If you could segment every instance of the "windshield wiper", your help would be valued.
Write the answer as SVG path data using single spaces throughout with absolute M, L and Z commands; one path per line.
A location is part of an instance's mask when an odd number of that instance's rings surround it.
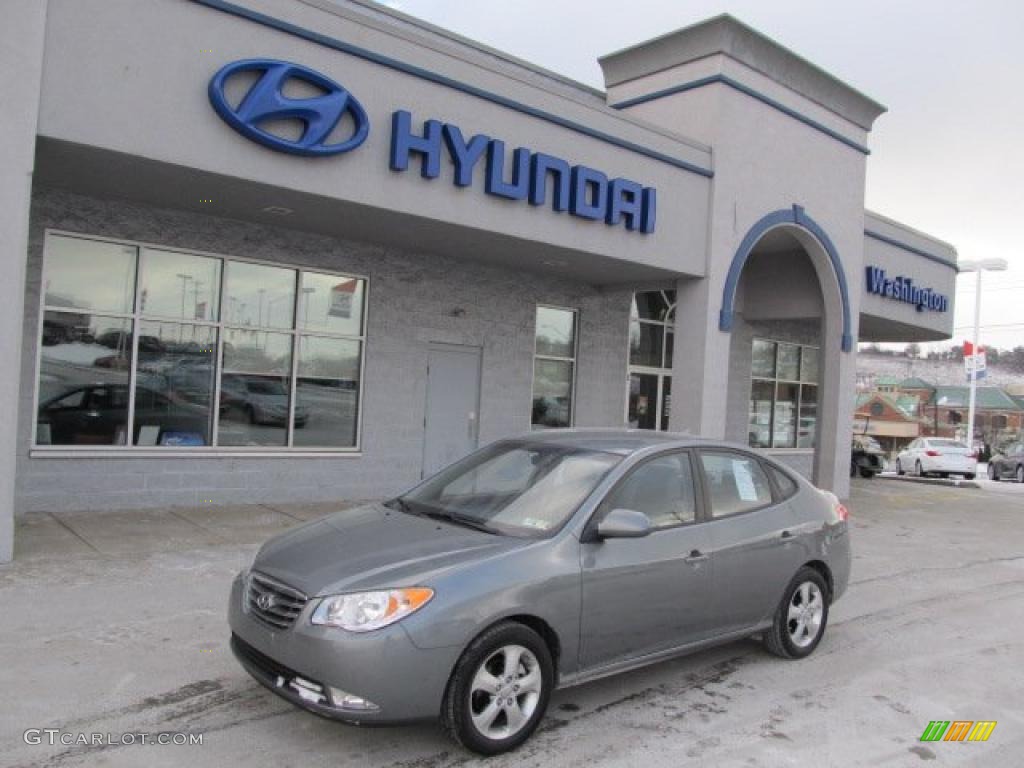
M 448 522 L 488 533 L 494 535 L 499 535 L 498 531 L 489 526 L 485 523 L 472 517 L 447 510 L 433 509 L 426 509 L 421 513 L 431 518 L 443 520 Z

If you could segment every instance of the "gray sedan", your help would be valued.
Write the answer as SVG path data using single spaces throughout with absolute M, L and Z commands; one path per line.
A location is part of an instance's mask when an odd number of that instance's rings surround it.
M 493 444 L 452 465 L 396 499 L 340 512 L 291 530 L 267 542 L 233 585 L 229 609 L 234 655 L 255 678 L 282 697 L 321 716 L 354 723 L 391 723 L 438 717 L 453 737 L 473 751 L 491 755 L 518 747 L 537 727 L 555 687 L 571 686 L 742 637 L 760 635 L 771 652 L 790 659 L 810 655 L 823 636 L 830 604 L 847 589 L 851 559 L 846 510 L 838 499 L 747 447 L 647 431 L 554 430 Z

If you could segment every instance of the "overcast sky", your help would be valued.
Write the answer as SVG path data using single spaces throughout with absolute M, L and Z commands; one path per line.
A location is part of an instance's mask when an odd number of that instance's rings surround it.
M 789 0 L 741 0 L 725 3 L 700 0 L 521 0 L 509 3 L 462 0 L 390 0 L 390 6 L 588 84 L 603 88 L 597 57 L 723 12 L 730 13 L 890 108 L 876 123 L 870 138 L 866 206 L 954 244 L 962 259 L 1006 258 L 1010 271 L 986 276 L 983 282 L 982 341 L 1003 347 L 1024 345 L 1024 248 L 1019 230 L 1024 223 L 1024 1 L 1002 0 L 942 4 L 926 0 L 864 0 L 854 3 Z M 956 300 L 955 339 L 963 339 L 973 321 L 974 275 L 959 276 Z

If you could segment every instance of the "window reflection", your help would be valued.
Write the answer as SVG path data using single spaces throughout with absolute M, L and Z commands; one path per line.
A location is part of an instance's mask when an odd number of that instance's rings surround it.
M 135 247 L 64 236 L 50 236 L 47 242 L 44 300 L 47 307 L 57 309 L 78 309 L 127 315 L 133 311 L 135 285 L 136 251 Z
M 564 361 L 537 359 L 535 365 L 533 393 L 532 424 L 536 426 L 553 427 L 569 427 L 571 422 L 573 363 Z
M 145 321 L 140 324 L 139 349 L 134 408 L 134 444 L 141 446 L 206 446 L 212 444 L 212 423 L 216 349 L 216 329 L 208 326 Z
M 302 276 L 302 303 L 299 318 L 299 325 L 303 330 L 336 333 L 358 337 L 362 332 L 362 324 L 365 283 L 361 280 L 311 272 L 304 272 Z
M 243 262 L 231 262 L 228 269 L 224 297 L 224 320 L 227 324 L 251 327 L 289 329 L 294 326 L 296 279 L 297 274 L 295 270 Z
M 565 310 L 541 306 L 537 308 L 536 319 L 536 325 L 535 354 L 545 356 L 567 358 L 575 357 L 575 319 L 576 313 L 570 310 Z
M 36 435 L 38 445 L 124 445 L 126 434 L 132 329 L 131 320 L 62 312 L 46 312 L 44 316 L 43 341 L 40 356 L 39 406 Z
M 192 320 L 216 321 L 218 317 L 218 306 L 221 261 L 217 259 L 175 252 L 144 249 L 142 261 L 142 281 L 140 297 L 140 311 L 144 314 Z
M 293 445 L 306 447 L 351 447 L 356 445 L 361 357 L 361 343 L 354 340 L 303 335 L 300 340 L 296 402 L 295 430 L 293 434 Z
M 154 248 L 141 248 L 74 237 L 50 236 L 45 257 L 44 315 L 40 336 L 39 410 L 35 432 L 37 445 L 236 446 L 300 446 L 349 448 L 356 446 L 366 294 L 365 280 L 318 272 L 298 270 Z M 569 341 L 574 344 L 574 326 L 571 318 Z M 293 353 L 299 356 L 293 371 Z

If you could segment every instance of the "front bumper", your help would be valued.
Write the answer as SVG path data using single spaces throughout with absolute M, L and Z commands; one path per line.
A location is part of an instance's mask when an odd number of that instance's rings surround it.
M 447 681 L 462 648 L 422 649 L 413 644 L 405 630 L 398 624 L 369 633 L 353 633 L 335 628 L 312 625 L 308 619 L 320 600 L 312 598 L 290 628 L 281 630 L 270 627 L 243 609 L 243 581 L 241 573 L 232 586 L 229 609 L 229 621 L 232 632 L 231 647 L 238 661 L 259 682 L 289 702 L 321 716 L 355 724 L 391 724 L 439 717 Z M 377 705 L 377 710 L 356 710 L 334 707 L 329 697 L 328 688 L 336 688 L 363 698 Z M 323 700 L 310 695 L 307 683 L 322 687 L 324 694 Z

